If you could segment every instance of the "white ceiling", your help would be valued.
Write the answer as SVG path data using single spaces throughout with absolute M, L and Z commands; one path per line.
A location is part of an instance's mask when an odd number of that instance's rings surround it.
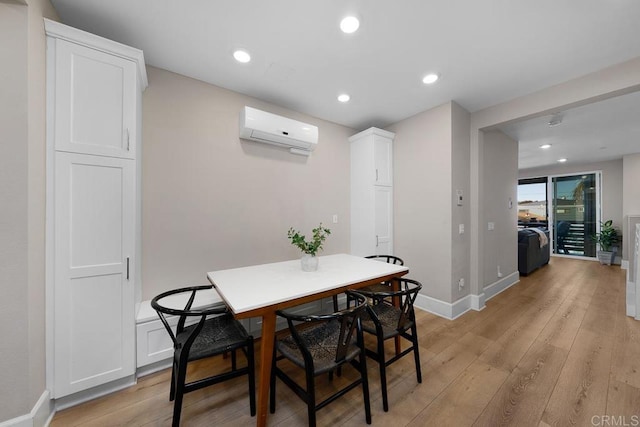
M 627 154 L 640 153 L 640 91 L 625 95 L 557 113 L 562 120 L 560 124 L 549 127 L 549 122 L 555 115 L 545 116 L 523 121 L 502 127 L 501 130 L 519 142 L 519 170 L 556 164 L 558 159 L 566 157 L 568 165 L 618 159 Z M 552 144 L 547 150 L 539 148 L 544 144 Z
M 188 0 L 51 0 L 64 23 L 143 50 L 147 64 L 201 80 L 358 130 L 373 126 L 383 127 L 420 112 L 453 100 L 471 112 L 509 100 L 640 56 L 640 1 L 636 0 L 402 0 L 324 0 L 315 2 L 295 0 Z M 339 32 L 339 21 L 348 14 L 356 14 L 361 22 L 359 31 L 349 35 Z M 240 64 L 233 59 L 232 51 L 242 47 L 253 55 L 250 64 Z M 427 86 L 420 81 L 427 72 L 438 72 L 442 77 L 435 85 Z M 534 123 L 524 123 L 522 129 L 510 127 L 512 134 L 532 135 Z M 341 104 L 335 98 L 342 92 L 352 95 L 349 103 Z M 528 138 L 523 151 L 534 142 Z

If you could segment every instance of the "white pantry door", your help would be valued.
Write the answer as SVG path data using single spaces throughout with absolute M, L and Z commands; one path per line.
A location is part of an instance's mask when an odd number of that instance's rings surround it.
M 135 193 L 134 160 L 63 152 L 56 152 L 55 157 L 55 258 L 54 369 L 54 397 L 60 397 L 133 374 L 135 369 L 135 341 L 133 272 L 134 238 L 134 201 Z
M 374 188 L 375 208 L 374 212 L 375 222 L 376 244 L 375 255 L 384 255 L 393 254 L 393 238 L 392 234 L 393 226 L 393 204 L 392 187 L 388 186 L 379 186 L 377 184 Z

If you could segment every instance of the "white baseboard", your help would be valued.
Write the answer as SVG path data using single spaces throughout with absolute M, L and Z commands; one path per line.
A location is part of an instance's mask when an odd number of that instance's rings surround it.
M 45 390 L 30 412 L 29 414 L 14 418 L 0 423 L 0 427 L 41 427 L 48 426 L 55 413 L 53 402 L 50 398 L 49 390 Z
M 452 303 L 445 302 L 419 293 L 414 304 L 416 308 L 420 309 L 450 320 L 454 320 L 468 311 L 472 310 L 481 311 L 485 306 L 485 302 L 500 293 L 519 282 L 519 272 L 516 271 L 497 281 L 485 287 L 484 292 L 478 295 L 468 295 Z
M 139 378 L 162 370 L 167 369 L 172 367 L 172 357 L 156 362 L 143 366 L 138 366 L 136 373 L 136 377 Z
M 67 396 L 62 397 L 55 400 L 55 410 L 57 411 L 71 407 L 97 398 L 129 387 L 136 384 L 135 374 L 127 377 L 98 386 Z
M 483 291 L 485 296 L 485 301 L 487 301 L 515 284 L 519 282 L 519 273 L 520 272 L 516 271 L 499 280 L 484 287 Z
M 452 303 L 445 302 L 419 293 L 413 306 L 417 308 L 450 320 L 454 320 L 473 308 L 473 299 L 471 295 L 468 295 Z
M 471 305 L 471 309 L 478 311 L 480 311 L 485 308 L 486 297 L 484 293 L 479 294 L 481 295 L 470 295 L 471 301 L 470 300 Z

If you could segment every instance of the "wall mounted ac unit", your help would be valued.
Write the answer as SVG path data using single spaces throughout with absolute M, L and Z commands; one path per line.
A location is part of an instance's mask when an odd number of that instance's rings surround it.
M 289 148 L 291 153 L 296 154 L 309 156 L 317 144 L 318 138 L 318 128 L 315 126 L 259 110 L 251 107 L 245 106 L 240 113 L 240 138 L 279 146 Z

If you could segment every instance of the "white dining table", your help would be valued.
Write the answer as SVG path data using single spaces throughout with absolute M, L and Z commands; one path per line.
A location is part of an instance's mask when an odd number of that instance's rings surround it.
M 384 281 L 389 281 L 407 274 L 409 270 L 404 266 L 387 263 L 348 254 L 338 254 L 320 257 L 317 271 L 306 272 L 302 270 L 300 260 L 294 260 L 208 272 L 207 277 L 237 319 L 256 317 L 262 317 L 262 333 L 261 337 L 256 426 L 266 426 L 269 388 L 276 323 L 276 311 L 340 293 L 348 289 L 356 289 Z

